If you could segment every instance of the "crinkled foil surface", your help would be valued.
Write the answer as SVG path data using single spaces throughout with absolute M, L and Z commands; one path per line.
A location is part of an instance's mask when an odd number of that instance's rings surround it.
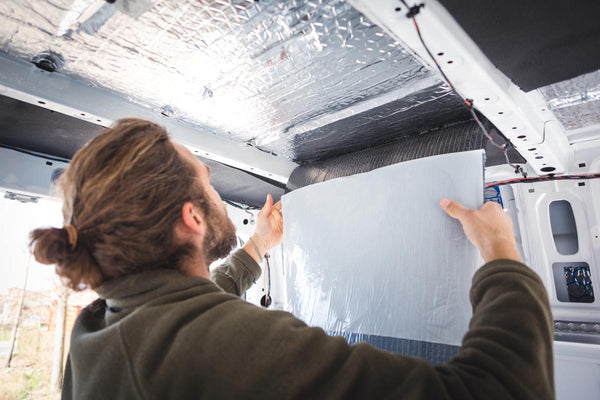
M 18 0 L 0 2 L 0 51 L 29 60 L 42 53 L 52 51 L 65 60 L 60 72 L 87 83 L 115 91 L 138 103 L 204 130 L 255 146 L 260 149 L 298 161 L 320 159 L 359 148 L 381 144 L 412 132 L 426 130 L 465 116 L 460 102 L 438 78 L 384 32 L 343 0 L 284 1 L 130 0 L 113 4 L 100 0 Z M 358 116 L 357 123 L 343 124 L 346 119 Z
M 547 101 L 549 107 L 567 130 L 572 130 L 600 124 L 600 70 L 591 73 L 585 74 L 575 78 L 547 86 L 540 89 Z

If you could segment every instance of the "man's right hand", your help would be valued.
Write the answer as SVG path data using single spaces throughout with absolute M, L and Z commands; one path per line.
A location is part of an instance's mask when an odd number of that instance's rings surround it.
M 469 240 L 478 248 L 483 258 L 486 263 L 498 259 L 509 259 L 522 262 L 521 258 L 518 252 L 517 248 L 511 220 L 503 211 L 500 205 L 494 202 L 487 202 L 478 210 L 474 210 L 464 207 L 460 203 L 447 199 L 441 199 L 440 205 L 448 215 L 460 221 L 464 231 Z

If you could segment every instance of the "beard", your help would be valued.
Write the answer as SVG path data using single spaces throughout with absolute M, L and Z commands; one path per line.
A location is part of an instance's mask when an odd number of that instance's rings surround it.
M 226 212 L 226 208 L 219 209 L 218 206 L 211 203 L 206 213 L 207 228 L 203 244 L 204 257 L 206 262 L 207 268 L 216 260 L 226 257 L 237 244 L 236 228 L 228 217 Z

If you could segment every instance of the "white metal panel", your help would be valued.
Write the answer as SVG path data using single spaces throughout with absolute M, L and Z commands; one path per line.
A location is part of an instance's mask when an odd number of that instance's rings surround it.
M 451 82 L 464 97 L 474 100 L 474 106 L 490 120 L 511 142 L 527 161 L 529 165 L 537 174 L 564 173 L 572 163 L 573 155 L 566 135 L 560 123 L 546 123 L 557 119 L 547 107 L 545 99 L 537 90 L 525 94 L 495 67 L 440 3 L 435 0 L 418 1 L 426 5 L 416 17 L 421 28 L 421 32 L 425 42 L 436 57 Z M 353 5 L 390 34 L 415 52 L 423 63 L 433 67 L 433 63 L 419 40 L 413 22 L 406 17 L 407 9 L 396 0 L 350 0 Z M 410 0 L 409 5 L 416 4 Z
M 592 283 L 596 290 L 600 284 L 600 179 L 583 181 L 571 180 L 562 181 L 542 182 L 531 184 L 517 184 L 512 186 L 515 195 L 520 232 L 522 237 L 525 261 L 542 277 L 549 295 L 555 320 L 590 322 L 600 322 L 600 301 L 596 298 L 594 303 L 576 303 L 558 302 L 552 270 L 553 262 L 586 262 L 590 267 Z M 567 200 L 572 206 L 578 233 L 579 249 L 575 255 L 560 255 L 556 249 L 552 235 L 548 208 L 550 203 L 557 200 Z M 596 143 L 595 146 L 579 144 L 580 149 L 575 153 L 575 161 L 582 167 L 576 167 L 582 172 L 596 172 L 600 170 L 600 143 Z
M 53 196 L 53 174 L 59 174 L 63 170 L 67 168 L 69 164 L 58 161 L 52 161 L 4 148 L 0 148 L 0 188 L 13 192 L 34 196 Z
M 600 346 L 596 345 L 576 343 L 560 342 L 554 341 L 554 348 L 555 370 L 555 380 L 556 396 L 558 400 L 587 399 L 600 399 Z

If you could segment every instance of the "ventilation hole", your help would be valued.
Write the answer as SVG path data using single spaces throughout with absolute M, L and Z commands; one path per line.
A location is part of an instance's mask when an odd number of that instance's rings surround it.
M 447 64 L 452 64 L 453 62 L 454 61 L 451 60 L 447 61 Z
M 528 149 L 528 151 L 534 151 L 537 149 L 535 148 L 532 148 Z
M 540 169 L 542 170 L 540 171 L 545 172 L 551 172 L 555 170 L 557 168 L 551 167 L 545 167 Z
M 579 181 L 578 186 L 585 186 L 585 182 L 580 182 Z
M 558 200 L 556 201 L 552 201 L 549 206 L 549 213 L 552 233 L 557 251 L 562 255 L 572 255 L 578 253 L 578 237 L 575 219 L 571 204 L 565 200 Z
M 207 156 L 211 155 L 209 153 L 205 153 L 206 157 Z
M 395 10 L 397 12 L 398 12 L 402 10 L 400 7 L 396 7 Z
M 51 166 L 53 165 L 53 163 L 49 161 L 46 161 L 46 165 Z
M 103 122 L 99 119 L 95 120 L 98 122 Z
M 586 167 L 586 163 L 580 163 L 577 165 L 581 168 Z
M 40 100 L 39 102 L 38 100 L 38 103 L 44 105 L 42 104 L 47 104 L 45 102 Z
M 529 189 L 528 192 L 530 193 L 534 193 L 535 191 L 535 189 Z
M 518 128 L 516 127 L 512 127 L 513 130 L 516 130 Z
M 84 113 L 79 114 L 82 116 L 86 116 L 86 114 Z
M 525 139 L 526 137 L 526 135 L 521 135 L 516 138 L 520 139 Z
M 552 268 L 555 288 L 556 297 L 558 301 L 568 303 L 593 303 L 595 300 L 593 290 L 592 274 L 589 265 L 584 262 L 560 262 L 552 264 Z M 574 328 L 575 324 L 569 323 L 569 329 Z
M 543 159 L 543 156 L 536 156 L 535 159 Z
M 442 56 L 445 54 L 442 52 L 437 53 L 438 56 Z
M 500 115 L 505 114 L 501 111 L 497 113 Z
M 546 111 L 545 107 L 544 109 L 540 110 L 542 111 Z
M 487 97 L 483 99 L 486 101 L 489 101 L 490 99 L 491 98 Z

